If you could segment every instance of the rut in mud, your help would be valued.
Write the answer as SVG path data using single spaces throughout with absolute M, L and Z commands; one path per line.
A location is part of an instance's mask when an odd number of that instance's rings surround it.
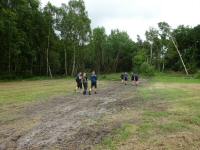
M 4 131 L 0 132 L 0 136 L 4 136 L 4 140 L 2 141 L 0 149 L 7 149 L 7 148 L 20 150 L 25 149 L 91 149 L 91 146 L 100 142 L 104 136 L 109 135 L 113 127 L 109 128 L 109 125 L 102 127 L 97 127 L 98 121 L 101 117 L 106 115 L 113 114 L 129 107 L 134 107 L 134 105 L 140 105 L 142 102 L 135 97 L 135 92 L 137 88 L 135 86 L 129 85 L 125 86 L 117 82 L 110 82 L 107 88 L 99 89 L 98 94 L 84 96 L 80 93 L 62 97 L 58 97 L 48 101 L 49 102 L 41 102 L 36 104 L 32 106 L 27 107 L 21 112 L 21 118 L 18 118 L 20 122 L 24 122 L 24 124 L 22 123 L 18 127 L 14 127 L 11 125 L 5 127 Z M 27 122 L 30 122 L 31 125 L 27 126 Z M 118 124 L 112 126 L 118 126 Z

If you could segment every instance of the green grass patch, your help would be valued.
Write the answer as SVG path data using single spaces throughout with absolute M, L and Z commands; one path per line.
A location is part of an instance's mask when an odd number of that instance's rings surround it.
M 21 81 L 0 83 L 0 107 L 1 105 L 14 104 L 27 102 L 34 101 L 44 99 L 44 100 L 50 98 L 48 97 L 57 96 L 61 96 L 69 94 L 74 92 L 76 84 L 75 80 L 69 79 L 57 79 L 55 80 L 47 80 L 27 81 Z M 100 83 L 99 81 L 99 86 L 103 87 L 107 84 L 105 82 L 101 81 Z
M 137 126 L 136 126 L 132 124 L 124 124 L 121 128 L 114 130 L 113 134 L 111 135 L 113 136 L 105 137 L 103 140 L 101 144 L 97 146 L 97 149 L 101 149 L 116 150 L 118 145 L 120 145 L 120 143 L 125 141 L 131 137 L 136 131 L 137 130 Z
M 200 79 L 198 79 L 194 78 L 191 74 L 191 76 L 187 76 L 183 74 L 173 74 L 175 73 L 171 74 L 161 73 L 157 73 L 155 77 L 153 77 L 151 81 L 153 82 L 157 82 L 172 83 L 200 83 Z
M 173 122 L 164 124 L 158 126 L 160 132 L 161 131 L 165 133 L 172 133 L 182 131 L 184 131 L 190 128 L 185 124 L 181 122 Z
M 149 118 L 150 117 L 156 118 L 167 117 L 171 114 L 170 113 L 165 111 L 159 112 L 161 111 L 156 112 L 158 111 L 145 111 L 143 115 L 144 115 L 144 116 Z
M 146 86 L 142 86 L 137 89 L 139 96 L 147 103 L 152 103 L 154 107 L 149 108 L 150 105 L 145 106 L 143 115 L 142 116 L 143 123 L 139 125 L 138 132 L 142 141 L 144 141 L 152 136 L 172 134 L 176 132 L 181 132 L 185 131 L 192 132 L 194 128 L 195 130 L 195 126 L 200 126 L 200 100 L 199 85 L 194 83 L 200 83 L 199 80 L 191 78 L 186 78 L 181 75 L 173 76 L 175 75 L 163 75 L 157 76 L 151 80 Z M 160 111 L 156 106 L 156 102 L 164 108 L 166 103 L 166 108 L 164 111 Z
M 138 128 L 137 132 L 142 139 L 144 139 L 148 137 L 149 137 L 149 136 L 153 131 L 155 127 L 155 126 L 154 122 L 148 120 L 147 122 L 147 119 L 144 123 L 140 124 L 139 128 Z
M 73 92 L 75 88 L 75 82 L 72 80 L 61 79 L 59 80 L 52 80 L 32 81 L 28 81 L 14 82 L 0 83 L 0 107 L 1 105 L 10 104 L 17 104 L 15 103 L 34 101 L 40 99 L 47 99 L 49 96 L 64 95 L 68 93 Z
M 142 99 L 143 98 L 145 100 L 152 100 L 169 101 L 175 101 L 177 99 L 183 98 L 187 96 L 190 96 L 190 93 L 189 92 L 182 89 L 174 88 L 159 88 L 155 87 L 152 83 L 151 87 L 143 87 L 139 89 L 138 88 L 138 93 Z
M 183 120 L 184 122 L 194 125 L 200 126 L 200 116 L 193 116 L 191 117 L 185 117 Z
M 104 80 L 115 81 L 120 81 L 121 79 L 120 80 L 121 73 L 115 73 L 113 74 L 108 74 L 100 75 L 99 78 L 100 80 Z

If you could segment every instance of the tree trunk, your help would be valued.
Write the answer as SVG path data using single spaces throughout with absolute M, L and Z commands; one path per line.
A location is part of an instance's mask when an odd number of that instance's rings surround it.
M 33 58 L 31 58 L 31 66 L 30 71 L 32 77 L 33 74 Z M 32 57 L 33 57 L 33 56 L 32 55 Z
M 175 42 L 172 36 L 171 35 L 171 39 L 178 53 L 184 68 L 187 76 L 188 74 L 189 76 L 188 71 L 186 67 L 181 54 L 178 48 L 178 47 Z
M 117 69 L 118 63 L 120 51 L 118 51 L 117 56 L 115 60 L 114 66 L 114 70 L 116 73 Z
M 8 58 L 9 56 L 8 61 L 8 70 L 10 74 L 11 72 L 11 56 L 10 47 L 10 43 L 9 46 L 9 54 Z
M 38 58 L 36 59 L 40 59 L 39 60 L 37 64 L 39 63 L 39 71 L 37 67 L 37 74 L 38 72 L 40 76 L 41 74 L 41 52 L 40 48 L 38 48 L 39 54 L 37 56 Z
M 50 38 L 50 24 L 49 27 L 48 40 L 47 50 L 46 54 L 47 53 L 46 60 L 47 66 L 46 67 L 47 71 L 46 69 L 47 73 L 46 71 L 48 77 L 49 73 L 48 71 L 49 69 L 49 52 Z
M 64 51 L 65 51 L 65 74 L 67 77 L 67 58 L 66 47 Z
M 76 62 L 76 56 L 75 49 L 75 45 L 74 47 L 74 51 L 73 62 L 73 66 L 71 74 L 72 77 L 74 74 Z
M 102 70 L 100 71 L 104 70 L 104 52 L 102 47 L 101 54 L 101 60 L 102 58 L 101 63 L 101 68 Z
M 163 73 L 165 69 L 165 62 L 163 57 L 162 71 Z
M 149 44 L 151 45 L 150 56 L 150 64 L 152 64 L 153 51 L 153 44 Z
M 46 67 L 47 71 L 46 69 L 47 73 L 46 71 L 47 77 L 49 73 L 48 71 L 49 63 L 48 57 L 48 53 L 49 51 L 47 47 L 47 56 L 46 60 L 47 66 Z
M 53 78 L 52 75 L 50 65 L 49 67 L 49 72 L 51 79 Z
M 11 30 L 10 25 L 10 21 L 9 19 L 8 26 L 8 71 L 10 75 L 11 71 L 11 51 L 10 46 L 11 32 L 10 34 Z M 7 3 L 7 4 L 10 9 L 10 0 L 8 0 Z

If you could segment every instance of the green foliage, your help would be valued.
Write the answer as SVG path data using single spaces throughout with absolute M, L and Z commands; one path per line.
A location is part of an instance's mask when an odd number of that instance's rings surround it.
M 95 70 L 99 73 L 106 73 L 127 71 L 140 71 L 140 67 L 144 62 L 148 62 L 157 71 L 163 71 L 167 70 L 180 71 L 184 70 L 178 54 L 173 44 L 170 39 L 173 36 L 175 42 L 178 47 L 188 69 L 189 73 L 194 73 L 200 68 L 200 25 L 192 27 L 180 25 L 173 31 L 167 22 L 162 22 L 158 23 L 158 29 L 154 28 L 150 28 L 146 33 L 146 39 L 144 42 L 138 35 L 137 42 L 133 41 L 126 32 L 116 29 L 111 31 L 111 34 L 107 35 L 104 27 L 98 27 L 91 31 L 91 21 L 89 17 L 83 0 L 70 0 L 68 4 L 64 4 L 60 7 L 56 7 L 49 2 L 44 8 L 40 8 L 40 0 L 34 0 L 31 1 L 23 0 L 0 1 L 0 39 L 1 43 L 0 52 L 0 76 L 11 78 L 12 75 L 21 76 L 49 75 L 49 67 L 53 75 L 64 75 L 74 74 L 81 70 Z M 151 68 L 148 72 L 153 70 Z
M 154 66 L 149 65 L 149 64 L 144 62 L 140 67 L 140 73 L 146 76 L 154 76 L 155 75 L 155 71 L 153 67 Z
M 107 55 L 106 54 L 106 48 L 107 36 L 105 30 L 105 28 L 101 27 L 103 28 L 95 28 L 93 31 L 93 37 L 91 42 L 91 46 L 94 51 L 92 51 L 92 55 L 89 56 L 93 58 L 92 61 L 96 60 L 94 61 L 96 62 L 91 62 L 91 64 L 95 69 L 96 67 L 97 72 L 104 71 L 105 71 L 106 67 L 105 68 L 106 62 L 105 60 Z
M 132 56 L 135 52 L 136 54 L 137 47 L 136 49 L 136 44 L 132 41 L 127 33 L 128 32 L 121 32 L 118 30 L 112 30 L 110 36 L 109 34 L 107 46 L 108 47 L 106 55 L 110 57 L 107 57 L 108 64 L 109 62 L 110 64 L 111 65 L 106 65 L 110 68 L 109 72 L 129 71 L 130 71 L 132 67 Z
M 143 61 L 144 63 L 147 57 L 145 50 L 146 49 L 142 49 L 136 53 L 138 54 L 133 57 L 133 62 L 135 66 L 139 66 L 143 64 Z
M 197 79 L 200 79 L 200 71 L 198 71 L 195 75 L 194 77 Z

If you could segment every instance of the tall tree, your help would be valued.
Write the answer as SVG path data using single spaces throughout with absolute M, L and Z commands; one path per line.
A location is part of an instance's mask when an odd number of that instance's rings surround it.
M 50 39 L 52 35 L 53 37 L 55 26 L 55 19 L 56 11 L 56 7 L 54 6 L 49 2 L 48 3 L 45 7 L 44 10 L 45 17 L 47 24 L 47 29 L 48 29 L 47 33 L 48 33 L 47 37 L 47 41 L 46 56 L 46 69 L 47 77 L 49 74 L 52 78 L 51 68 L 49 64 L 49 57 L 50 43 Z
M 103 28 L 96 28 L 93 30 L 93 34 L 91 44 L 92 42 L 92 47 L 95 51 L 94 50 L 95 55 L 94 53 L 94 59 L 96 59 L 95 64 L 95 68 L 96 68 L 98 72 L 103 71 L 103 70 L 105 63 L 104 58 L 105 60 L 106 55 L 105 55 L 106 53 L 105 52 L 107 36 L 105 32 L 105 28 L 101 27 Z
M 81 53 L 77 50 L 80 49 L 86 45 L 87 45 L 90 39 L 90 31 L 91 33 L 90 22 L 91 22 L 89 18 L 88 17 L 87 10 L 86 12 L 84 1 L 82 0 L 70 0 L 66 9 L 67 9 L 67 12 L 63 19 L 61 31 L 64 38 L 67 38 L 67 41 L 72 44 L 73 50 L 73 61 L 72 66 L 71 75 L 74 75 L 77 64 L 78 63 L 77 58 L 77 56 L 79 60 L 81 58 L 80 54 Z
M 181 54 L 175 41 L 175 39 L 172 35 L 171 33 L 171 29 L 169 25 L 167 25 L 169 24 L 165 22 L 162 22 L 158 23 L 158 25 L 163 35 L 165 35 L 169 37 L 173 43 L 176 49 L 181 61 L 186 73 L 186 75 L 188 75 L 188 71 L 184 62 Z
M 145 33 L 147 41 L 151 42 L 150 43 L 150 64 L 152 64 L 153 54 L 153 47 L 154 43 L 157 43 L 155 42 L 159 40 L 158 37 L 159 33 L 157 29 L 151 27 L 148 32 L 147 30 L 146 33 Z

